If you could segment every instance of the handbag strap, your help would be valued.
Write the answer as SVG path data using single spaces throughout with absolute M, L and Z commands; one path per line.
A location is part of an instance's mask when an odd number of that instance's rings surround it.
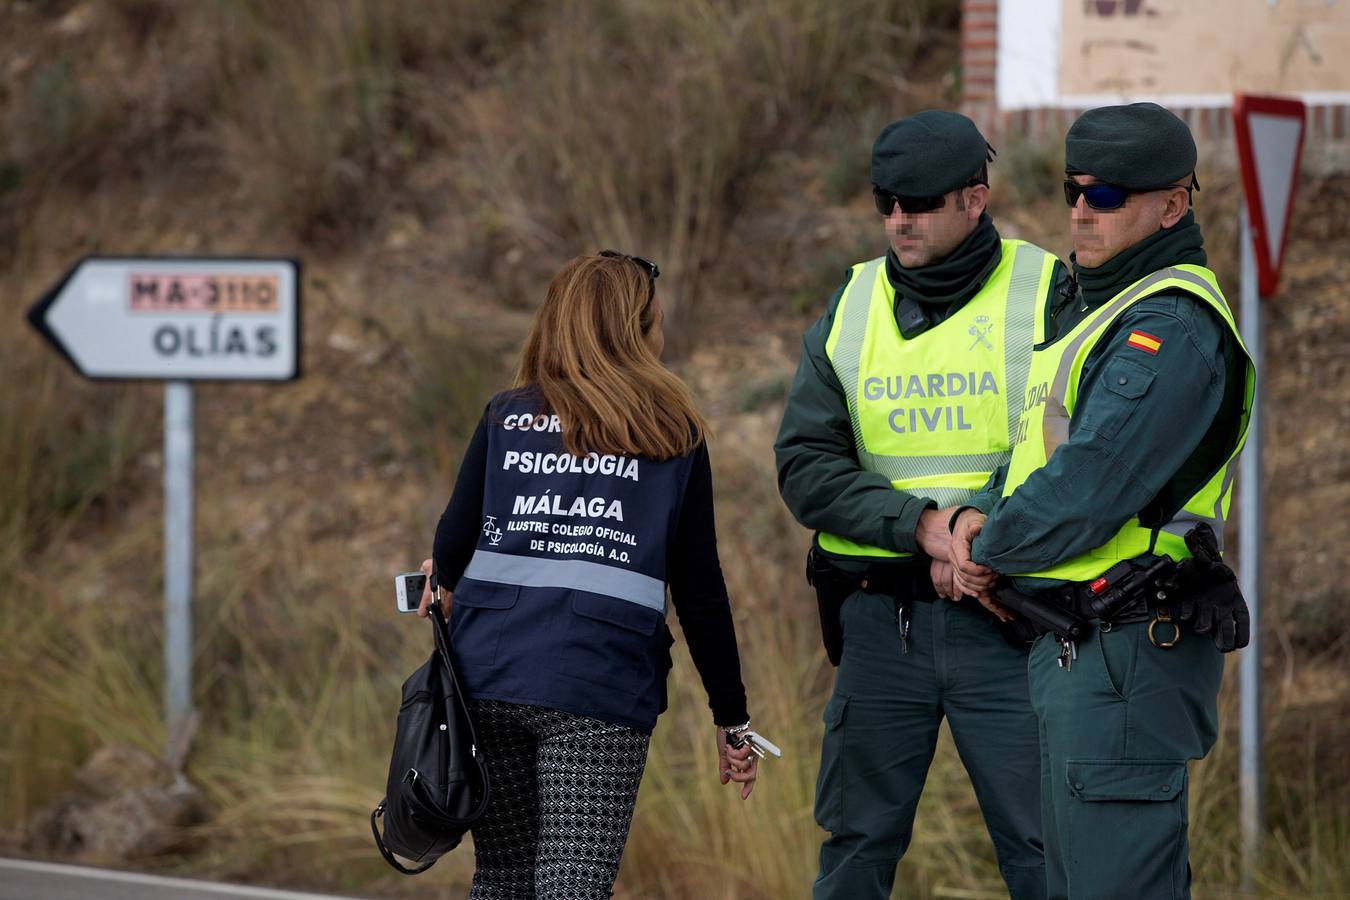
M 489 799 L 489 775 L 481 748 L 477 739 L 476 730 L 472 717 L 469 713 L 466 696 L 459 681 L 450 644 L 448 623 L 442 613 L 438 602 L 431 604 L 430 609 L 436 646 L 454 689 L 456 701 L 463 713 L 463 720 L 468 730 L 470 743 L 473 749 L 474 759 L 483 780 L 484 789 L 476 809 L 467 817 L 471 820 L 481 816 L 485 810 Z
M 414 875 L 426 871 L 438 860 L 434 859 L 419 867 L 411 869 L 401 864 L 386 846 L 379 831 L 377 820 L 384 813 L 386 800 L 382 800 L 378 806 L 372 811 L 370 819 L 372 831 L 378 849 L 387 863 L 401 873 L 407 875 Z
M 465 720 L 468 727 L 471 744 L 475 747 L 477 753 L 478 743 L 475 728 L 471 717 L 467 715 L 467 700 L 459 681 L 450 644 L 448 624 L 441 611 L 438 603 L 433 603 L 430 608 L 436 647 L 440 655 L 454 689 L 457 700 L 465 709 Z

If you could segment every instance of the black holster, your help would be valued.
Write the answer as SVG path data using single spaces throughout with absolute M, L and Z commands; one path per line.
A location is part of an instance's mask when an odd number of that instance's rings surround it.
M 1000 632 L 1007 641 L 1015 647 L 1024 648 L 1028 645 L 1035 642 L 1038 638 L 1048 632 L 1044 628 L 1035 624 L 1024 618 L 1018 616 L 1006 621 L 999 619 L 996 622 Z
M 1089 621 L 1070 608 L 1052 599 L 1024 593 L 1005 581 L 996 590 L 998 602 L 1019 616 L 1011 622 L 1004 624 L 1005 634 L 1010 640 L 1026 642 L 1046 633 L 1051 633 L 1063 639 L 1078 640 L 1086 635 L 1089 625 Z
M 827 557 L 813 546 L 807 555 L 806 576 L 808 582 L 816 591 L 822 639 L 830 663 L 837 668 L 841 658 L 843 641 L 840 611 L 845 599 L 858 588 L 858 580 L 850 578 L 830 562 Z

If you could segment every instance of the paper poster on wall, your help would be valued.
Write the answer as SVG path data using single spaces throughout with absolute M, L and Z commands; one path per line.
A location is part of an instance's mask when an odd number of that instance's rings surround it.
M 1258 91 L 1298 96 L 1311 104 L 1350 103 L 1350 18 L 1350 0 L 1001 0 L 999 5 L 998 100 L 1000 108 L 1083 107 L 1149 98 L 1175 106 L 1227 106 L 1234 92 Z

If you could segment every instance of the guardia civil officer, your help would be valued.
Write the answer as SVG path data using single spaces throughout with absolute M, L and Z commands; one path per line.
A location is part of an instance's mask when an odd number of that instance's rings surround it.
M 1047 341 L 1036 348 L 1012 459 L 973 504 L 990 512 L 963 511 L 952 543 L 964 587 L 981 591 L 989 582 L 979 564 L 1016 577 L 998 592 L 1002 608 L 1024 606 L 1029 597 L 1077 618 L 1082 634 L 1075 642 L 1062 627 L 1036 642 L 1029 663 L 1030 690 L 1039 721 L 1049 897 L 1098 900 L 1190 897 L 1187 834 L 1187 760 L 1204 757 L 1215 740 L 1222 654 L 1247 642 L 1247 614 L 1231 572 L 1219 559 L 1217 549 L 1253 396 L 1254 371 L 1217 280 L 1207 267 L 1201 232 L 1191 208 L 1197 148 L 1184 121 L 1153 103 L 1092 109 L 1071 125 L 1064 151 L 1078 293 L 1054 313 Z
M 1048 299 L 1062 279 L 1063 267 L 1040 247 L 1001 238 L 986 210 L 991 149 L 970 119 L 952 112 L 926 111 L 888 125 L 874 143 L 871 164 L 874 197 L 890 245 L 886 255 L 854 265 L 820 319 L 808 331 L 776 443 L 779 486 L 787 506 L 802 524 L 817 531 L 808 570 L 817 589 L 827 650 L 839 669 L 827 707 L 815 817 L 829 835 L 821 849 L 815 898 L 889 898 L 899 860 L 910 843 L 914 814 L 945 716 L 973 784 L 1009 891 L 1015 899 L 1045 897 L 1038 805 L 1037 730 L 1025 687 L 1026 645 L 1005 641 L 996 619 L 971 598 L 957 602 L 949 560 L 948 519 L 1008 457 L 1010 431 Z
M 465 454 L 451 498 L 436 531 L 433 558 L 451 615 L 452 645 L 488 765 L 492 791 L 485 816 L 473 830 L 476 858 L 471 898 L 608 898 L 618 871 L 654 723 L 663 708 L 673 640 L 665 620 L 668 588 L 711 705 L 722 782 L 736 781 L 747 798 L 757 775 L 751 748 L 727 749 L 725 732 L 749 729 L 735 634 L 717 552 L 711 476 L 703 423 L 686 386 L 658 361 L 664 339 L 655 265 L 642 258 L 609 251 L 572 260 L 552 279 L 525 344 L 514 387 L 491 399 Z

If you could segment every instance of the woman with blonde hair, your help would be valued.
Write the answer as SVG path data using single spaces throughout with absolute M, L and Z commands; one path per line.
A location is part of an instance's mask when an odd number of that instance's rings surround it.
M 473 832 L 477 864 L 470 898 L 609 898 L 626 839 L 654 723 L 664 706 L 673 639 L 665 621 L 667 588 L 710 701 L 722 783 L 740 782 L 742 799 L 749 796 L 757 774 L 750 747 L 727 748 L 727 735 L 750 727 L 734 629 L 717 553 L 706 429 L 685 384 L 661 364 L 663 312 L 654 287 L 659 268 L 641 257 L 607 251 L 573 259 L 554 276 L 525 343 L 514 385 L 490 400 L 466 452 L 452 496 L 436 530 L 433 555 L 443 606 L 449 606 L 451 643 L 491 776 L 490 806 Z M 433 601 L 428 589 L 420 613 Z

